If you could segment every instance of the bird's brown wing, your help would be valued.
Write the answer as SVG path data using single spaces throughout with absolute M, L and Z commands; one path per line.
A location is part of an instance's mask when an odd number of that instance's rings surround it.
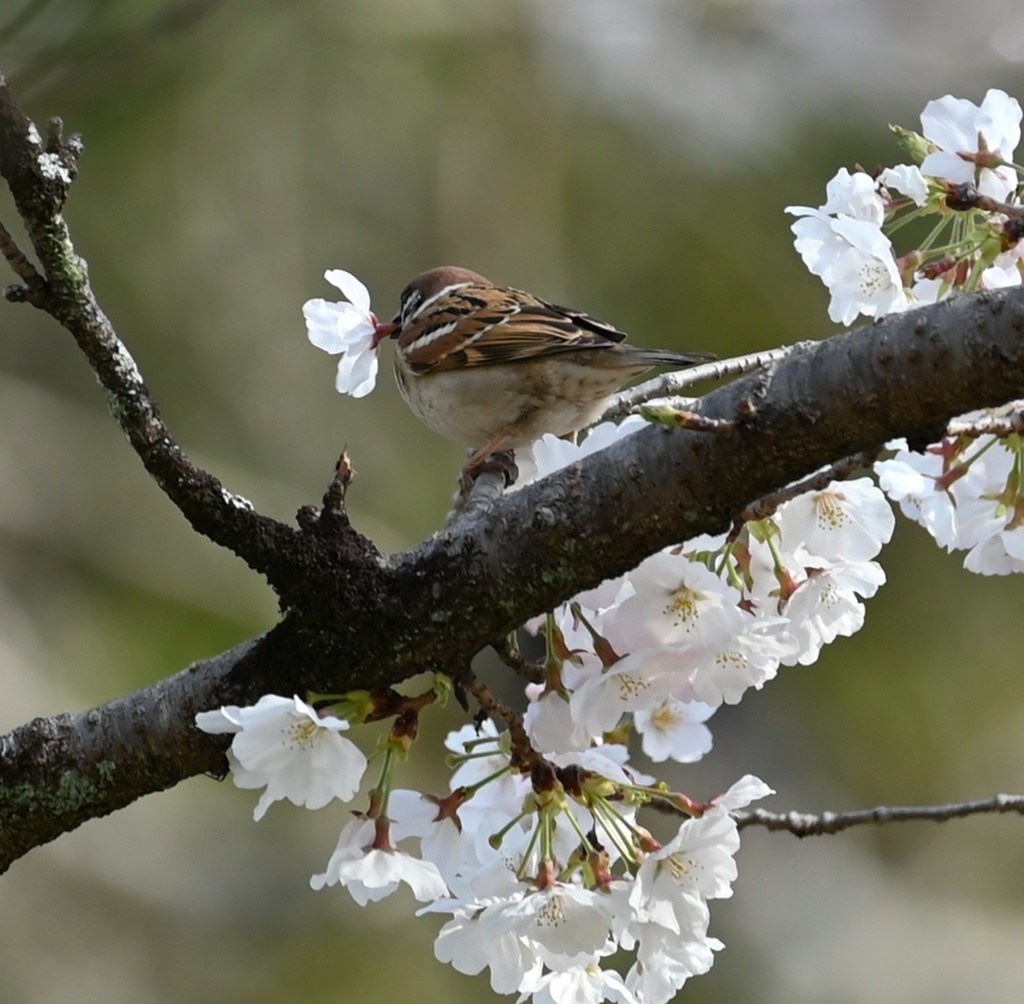
M 625 333 L 584 313 L 553 305 L 518 290 L 469 285 L 456 290 L 439 300 L 424 317 L 410 325 L 400 337 L 409 365 L 419 373 L 503 363 L 580 350 L 605 348 L 626 338 Z

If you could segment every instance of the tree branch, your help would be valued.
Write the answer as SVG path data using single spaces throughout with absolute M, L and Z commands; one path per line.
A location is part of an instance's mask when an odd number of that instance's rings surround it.
M 738 811 L 732 814 L 741 829 L 752 826 L 760 826 L 772 831 L 787 831 L 800 838 L 810 836 L 833 835 L 858 825 L 927 820 L 935 822 L 984 814 L 1009 813 L 1024 815 L 1024 795 L 998 794 L 987 799 L 938 806 L 896 807 L 879 806 L 871 809 L 851 812 L 827 812 L 812 814 L 795 812 L 775 813 L 762 809 Z
M 788 355 L 796 347 L 782 347 L 775 349 L 705 363 L 682 370 L 664 373 L 618 393 L 601 416 L 602 421 L 615 419 L 626 415 L 639 405 L 652 399 L 674 396 L 702 382 L 719 382 L 724 379 L 758 370 Z
M 423 670 L 460 671 L 480 649 L 577 592 L 630 569 L 651 552 L 699 533 L 723 529 L 750 503 L 828 463 L 903 434 L 919 442 L 939 437 L 950 416 L 1024 395 L 1024 290 L 1006 290 L 950 301 L 801 348 L 771 367 L 708 395 L 700 410 L 714 417 L 735 417 L 740 423 L 735 435 L 719 436 L 653 425 L 534 485 L 501 497 L 487 512 L 464 517 L 414 549 L 353 570 L 331 524 L 316 523 L 303 537 L 305 550 L 281 558 L 282 577 L 277 583 L 291 613 L 264 639 L 85 715 L 91 735 L 121 734 L 117 785 L 92 787 L 90 797 L 62 806 L 62 775 L 83 768 L 79 731 L 34 722 L 1 741 L 0 830 L 50 838 L 90 817 L 114 810 L 138 795 L 162 788 L 220 762 L 217 741 L 197 735 L 190 722 L 193 712 L 224 704 L 251 703 L 264 693 L 340 692 L 359 687 L 381 689 Z M 162 708 L 156 749 L 146 731 L 117 733 L 118 721 L 146 721 L 146 709 Z M 52 738 L 45 763 L 18 752 L 38 734 Z M 8 851 L 25 852 L 21 842 Z
M 82 145 L 79 137 L 62 138 L 59 120 L 53 120 L 45 146 L 35 125 L 22 113 L 4 79 L 0 75 L 0 172 L 8 185 L 43 272 L 40 277 L 5 227 L 0 234 L 0 248 L 23 284 L 4 291 L 7 300 L 30 303 L 52 316 L 71 333 L 107 393 L 108 407 L 152 477 L 197 531 L 233 551 L 257 571 L 267 572 L 283 545 L 296 537 L 296 530 L 256 512 L 248 501 L 226 490 L 218 479 L 192 463 L 167 429 L 134 361 L 97 302 L 89 283 L 86 262 L 76 254 L 62 210 L 76 172 Z
M 197 663 L 167 679 L 88 711 L 34 719 L 0 738 L 0 872 L 33 847 L 41 845 L 89 820 L 120 809 L 146 793 L 165 790 L 185 777 L 204 772 L 225 773 L 224 743 L 195 731 L 194 714 L 210 704 L 209 694 L 225 691 L 225 682 L 259 646 L 253 639 L 215 657 Z
M 806 493 L 821 491 L 833 482 L 848 479 L 856 472 L 869 468 L 883 450 L 878 449 L 869 451 L 863 451 L 848 457 L 842 458 L 808 477 L 758 499 L 739 513 L 733 527 L 738 531 L 745 522 L 762 520 L 774 514 L 781 505 Z

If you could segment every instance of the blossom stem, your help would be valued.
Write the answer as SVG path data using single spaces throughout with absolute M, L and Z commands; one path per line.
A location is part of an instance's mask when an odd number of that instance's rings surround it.
M 590 806 L 593 815 L 600 818 L 606 834 L 624 860 L 633 863 L 637 860 L 633 849 L 632 842 L 628 839 L 636 832 L 636 827 L 627 820 L 611 805 L 605 799 L 595 799 Z
M 507 775 L 511 772 L 511 767 L 507 765 L 471 785 L 465 786 L 462 789 L 467 800 L 473 797 L 476 793 L 487 785 Z
M 367 814 L 369 818 L 374 819 L 386 817 L 387 808 L 392 787 L 394 765 L 395 759 L 395 750 L 390 746 L 386 746 L 384 753 L 384 758 L 379 779 L 377 784 L 370 793 L 370 808 Z

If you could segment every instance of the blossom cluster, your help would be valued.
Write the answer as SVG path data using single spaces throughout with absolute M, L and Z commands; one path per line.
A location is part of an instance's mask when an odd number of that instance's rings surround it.
M 492 701 L 489 714 L 446 739 L 453 771 L 443 794 L 399 788 L 395 772 L 414 746 L 418 713 L 451 689 L 441 676 L 429 693 L 406 701 L 392 693 L 264 697 L 252 708 L 227 707 L 197 715 L 201 730 L 233 734 L 229 761 L 237 786 L 264 789 L 254 812 L 258 820 L 277 799 L 312 808 L 355 799 L 369 764 L 349 735 L 363 722 L 396 716 L 377 756 L 381 767 L 364 808 L 352 813 L 323 872 L 311 878 L 313 889 L 342 885 L 359 905 L 384 899 L 405 884 L 426 913 L 443 915 L 435 955 L 464 973 L 488 973 L 493 990 L 544 1004 L 613 1001 L 629 1004 L 665 1004 L 691 976 L 708 971 L 722 943 L 710 934 L 710 901 L 731 895 L 740 837 L 734 813 L 772 791 L 752 775 L 705 802 L 684 794 L 644 772 L 663 762 L 693 763 L 712 749 L 709 722 L 717 709 L 763 687 L 784 666 L 813 664 L 826 644 L 860 630 L 868 600 L 886 580 L 876 557 L 892 535 L 895 517 L 886 495 L 947 549 L 967 549 L 966 567 L 992 575 L 1024 570 L 1024 443 L 1009 421 L 1003 435 L 983 435 L 994 415 L 963 418 L 960 431 L 920 453 L 893 442 L 893 457 L 874 464 L 878 482 L 861 477 L 790 490 L 727 534 L 682 541 L 526 626 L 542 639 L 545 655 L 525 689 L 521 713 Z M 1018 232 L 1023 216 L 1013 155 L 1020 136 L 1021 106 L 1001 91 L 990 91 L 981 106 L 947 96 L 926 106 L 921 133 L 898 132 L 913 162 L 874 173 L 839 171 L 819 208 L 790 207 L 798 253 L 831 292 L 830 317 L 848 325 L 859 315 L 879 317 L 966 290 L 1020 283 Z M 325 273 L 349 302 L 308 301 L 303 308 L 312 344 L 340 356 L 336 387 L 359 398 L 375 386 L 380 329 L 365 286 L 348 272 Z M 517 458 L 523 484 L 548 475 L 642 429 L 645 418 L 594 427 L 579 445 L 546 435 Z M 907 219 L 939 216 L 926 241 L 897 258 L 888 234 Z M 674 833 L 659 841 L 640 817 L 653 804 L 682 816 Z M 647 767 L 630 762 L 642 749 Z
M 710 900 L 730 895 L 740 837 L 732 812 L 771 792 L 762 781 L 748 776 L 706 803 L 674 791 L 630 763 L 629 737 L 635 732 L 650 761 L 695 762 L 711 749 L 708 720 L 720 703 L 736 703 L 747 689 L 761 687 L 783 664 L 812 663 L 825 644 L 862 626 L 865 599 L 885 580 L 874 558 L 893 531 L 893 512 L 876 486 L 862 478 L 798 496 L 727 538 L 701 538 L 654 555 L 630 573 L 576 598 L 533 627 L 546 639 L 543 681 L 526 686 L 527 709 L 500 732 L 491 721 L 464 728 L 447 739 L 456 767 L 446 794 L 424 794 L 394 786 L 392 774 L 410 744 L 400 729 L 385 742 L 384 765 L 365 812 L 355 814 L 343 830 L 325 870 L 311 879 L 314 889 L 341 884 L 360 905 L 381 899 L 406 884 L 428 913 L 448 915 L 435 943 L 436 956 L 466 974 L 488 970 L 493 989 L 541 1001 L 617 1000 L 663 1004 L 692 976 L 708 970 L 721 943 L 710 934 Z M 205 731 L 236 733 L 230 755 L 237 784 L 265 788 L 256 817 L 276 798 L 315 808 L 332 796 L 347 801 L 360 784 L 367 763 L 345 734 L 349 720 L 366 716 L 366 703 L 347 697 L 317 712 L 302 700 L 268 696 L 251 709 L 227 708 L 197 716 Z M 635 417 L 597 427 L 580 446 L 545 436 L 522 462 L 538 478 L 637 430 L 645 420 Z M 685 817 L 667 843 L 657 840 L 638 818 L 641 809 L 660 801 Z M 625 949 L 635 960 L 624 974 L 604 963 Z
M 967 550 L 964 567 L 979 574 L 996 575 L 1024 572 L 1024 443 L 1018 435 L 1006 437 L 953 435 L 919 453 L 908 450 L 903 440 L 890 445 L 897 449 L 894 457 L 874 464 L 882 488 L 891 499 L 898 502 L 903 514 L 921 524 L 946 551 Z M 983 423 L 989 416 L 976 414 L 975 419 Z
M 1021 199 L 1021 168 L 1012 161 L 1021 137 L 1022 109 L 1017 100 L 993 88 L 979 105 L 949 95 L 928 103 L 921 115 L 922 134 L 893 129 L 915 162 L 870 173 L 843 169 L 828 183 L 825 203 L 817 208 L 789 207 L 787 211 L 800 217 L 792 226 L 796 248 L 810 271 L 821 278 L 831 293 L 829 313 L 832 320 L 849 325 L 860 315 L 878 318 L 966 291 L 1021 285 L 1024 253 L 1024 206 Z M 983 434 L 987 423 L 998 422 L 1002 408 L 971 417 L 976 433 L 953 435 L 919 453 L 910 451 L 904 441 L 890 444 L 897 454 L 874 465 L 882 488 L 907 517 L 921 523 L 946 550 L 966 550 L 965 568 L 983 574 L 1005 574 L 1024 570 L 1024 500 L 1022 493 L 1024 445 L 1017 434 L 999 436 Z M 897 256 L 889 236 L 909 221 L 937 218 L 924 241 Z
M 736 704 L 748 688 L 760 689 L 782 665 L 813 664 L 825 644 L 858 631 L 864 620 L 863 599 L 873 596 L 885 577 L 875 557 L 894 532 L 894 515 L 884 496 L 868 477 L 830 484 L 781 503 L 768 518 L 747 522 L 739 532 L 714 538 L 698 537 L 650 556 L 632 571 L 572 600 L 549 617 L 548 632 L 555 632 L 566 655 L 544 683 L 530 688 L 525 723 L 535 747 L 546 750 L 584 749 L 618 726 L 626 714 L 651 760 L 696 761 L 710 748 L 710 736 L 702 723 L 723 703 Z M 534 476 L 542 477 L 645 425 L 643 418 L 631 417 L 620 423 L 597 426 L 581 447 L 546 435 L 533 447 Z
M 1001 90 L 990 90 L 980 106 L 948 95 L 927 105 L 921 115 L 922 133 L 894 129 L 914 162 L 874 172 L 840 170 L 826 187 L 826 202 L 817 208 L 790 206 L 786 211 L 801 218 L 792 225 L 797 249 L 811 273 L 820 277 L 830 292 L 829 317 L 847 326 L 860 315 L 877 318 L 946 297 L 953 291 L 1020 285 L 1024 212 L 1019 195 L 1020 180 L 1012 158 L 1021 135 L 1021 105 Z M 926 238 L 897 257 L 888 233 L 927 217 L 938 217 Z
M 429 795 L 392 785 L 397 745 L 387 744 L 380 780 L 370 795 L 370 810 L 355 814 L 342 831 L 324 872 L 311 877 L 313 889 L 341 884 L 360 905 L 381 900 L 406 884 L 427 913 L 449 915 L 435 942 L 436 957 L 471 975 L 487 969 L 494 990 L 562 1004 L 579 1001 L 667 1002 L 690 976 L 708 971 L 721 942 L 709 935 L 709 900 L 731 896 L 739 834 L 732 812 L 772 792 L 764 783 L 749 775 L 703 805 L 667 791 L 628 765 L 628 751 L 621 744 L 598 742 L 578 752 L 523 757 L 510 735 L 487 721 L 450 734 L 446 743 L 457 765 L 446 796 Z M 236 782 L 242 787 L 267 786 L 255 815 L 259 819 L 269 802 L 283 798 L 316 809 L 333 797 L 348 800 L 361 781 L 367 763 L 332 714 L 321 717 L 307 702 L 268 695 L 252 708 L 225 708 L 197 715 L 197 725 L 208 733 L 235 732 L 230 757 Z M 638 820 L 638 809 L 659 798 L 686 816 L 667 843 L 659 841 Z M 624 976 L 601 962 L 622 949 L 635 953 L 635 962 Z

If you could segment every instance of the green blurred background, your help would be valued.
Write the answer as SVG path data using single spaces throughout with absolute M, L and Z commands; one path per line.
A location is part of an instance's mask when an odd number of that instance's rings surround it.
M 824 183 L 839 166 L 896 162 L 886 123 L 914 126 L 925 101 L 950 92 L 979 101 L 991 85 L 1024 97 L 1024 11 L 1012 1 L 890 3 L 880 0 L 289 0 L 8 0 L 0 9 L 0 66 L 37 122 L 59 114 L 87 143 L 67 215 L 97 292 L 185 449 L 232 488 L 282 520 L 318 498 L 345 443 L 360 475 L 349 495 L 354 522 L 389 551 L 410 546 L 440 525 L 463 455 L 413 420 L 387 377 L 368 400 L 341 399 L 333 390 L 333 361 L 307 345 L 299 306 L 310 296 L 332 297 L 323 269 L 345 267 L 369 283 L 379 313 L 390 315 L 403 284 L 423 267 L 454 262 L 615 321 L 641 343 L 738 353 L 827 334 L 826 294 L 798 263 L 782 206 L 823 202 Z M 319 1002 L 403 999 L 477 1001 L 491 997 L 486 978 L 466 979 L 432 960 L 433 919 L 414 922 L 405 895 L 362 911 L 339 889 L 313 894 L 306 883 L 327 861 L 346 810 L 307 813 L 281 804 L 254 826 L 252 794 L 197 778 L 35 850 L 0 881 L 0 1001 L 93 1004 Z M 242 564 L 193 533 L 147 477 L 106 412 L 103 397 L 67 334 L 25 305 L 0 307 L 0 732 L 34 716 L 85 708 L 157 679 L 274 624 L 274 597 Z M 676 782 L 700 798 L 753 770 L 779 790 L 771 807 L 813 810 L 949 801 L 1024 789 L 1021 581 L 976 579 L 902 520 L 885 562 L 891 581 L 870 605 L 866 629 L 712 719 L 717 748 L 703 764 L 675 772 Z M 734 898 L 714 908 L 712 931 L 729 945 L 710 975 L 689 983 L 682 998 L 694 1002 L 949 1002 L 1019 999 L 1024 953 L 1024 821 L 996 818 L 873 829 L 812 841 L 748 830 Z M 440 787 L 439 738 L 460 719 L 451 709 L 428 723 L 407 783 Z

